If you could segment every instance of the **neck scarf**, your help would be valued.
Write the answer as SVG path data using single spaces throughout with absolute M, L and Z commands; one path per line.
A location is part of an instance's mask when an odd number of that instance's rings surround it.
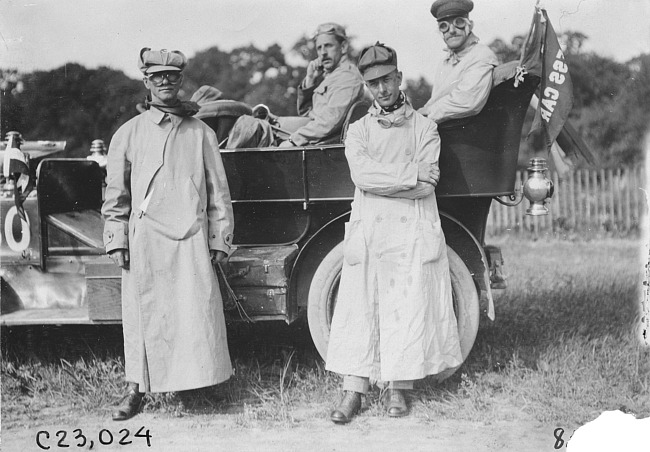
M 469 33 L 467 45 L 463 49 L 457 52 L 454 50 L 447 48 L 443 49 L 448 53 L 444 61 L 453 64 L 451 65 L 456 65 L 460 60 L 460 56 L 464 55 L 472 46 L 479 42 L 479 40 L 473 33 Z
M 192 116 L 196 114 L 199 110 L 199 106 L 196 102 L 188 101 L 182 101 L 178 100 L 173 105 L 169 105 L 154 103 L 149 96 L 146 96 L 144 105 L 146 110 L 150 109 L 150 107 L 154 107 L 157 109 L 166 113 L 172 114 L 183 117 L 188 116 Z
M 382 111 L 386 113 L 390 113 L 395 111 L 404 105 L 405 101 L 405 97 L 403 92 L 400 92 L 400 94 L 398 98 L 394 104 L 390 106 L 382 108 Z

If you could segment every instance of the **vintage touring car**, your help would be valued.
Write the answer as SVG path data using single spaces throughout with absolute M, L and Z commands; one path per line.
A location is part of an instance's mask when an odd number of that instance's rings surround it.
M 313 342 L 321 355 L 325 356 L 342 264 L 342 242 L 354 189 L 340 139 L 338 143 L 292 148 L 221 149 L 234 206 L 236 250 L 219 271 L 227 319 L 249 321 L 283 320 L 288 323 L 307 318 Z M 17 215 L 10 189 L 3 189 L 1 258 L 2 296 L 0 324 L 5 325 L 82 324 L 119 323 L 121 318 L 119 269 L 105 256 L 102 240 L 103 221 L 100 214 L 105 173 L 94 160 L 38 157 L 36 195 L 25 200 L 26 221 Z M 495 199 L 507 203 L 514 201 L 516 168 L 524 116 L 540 78 L 530 75 L 516 88 L 511 78 L 494 86 L 485 109 L 475 117 L 447 122 L 439 127 L 442 144 L 440 163 L 442 177 L 436 191 L 449 253 L 454 302 L 464 358 L 474 343 L 482 312 L 493 317 L 493 289 L 505 288 L 500 249 L 485 244 L 485 229 L 491 202 Z M 221 142 L 239 114 L 251 114 L 250 106 L 225 99 L 205 122 L 214 128 Z M 544 163 L 538 160 L 529 171 L 533 176 L 523 190 L 536 202 L 533 213 L 543 210 L 543 200 L 551 195 L 550 182 L 544 178 Z M 347 125 L 364 114 L 368 105 L 360 102 L 348 112 Z

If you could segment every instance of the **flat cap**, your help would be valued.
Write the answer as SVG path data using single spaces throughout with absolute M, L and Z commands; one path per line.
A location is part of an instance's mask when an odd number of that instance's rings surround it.
M 319 25 L 311 38 L 316 39 L 319 35 L 324 34 L 329 34 L 337 36 L 347 41 L 347 36 L 344 27 L 335 23 L 330 22 L 324 23 Z
M 146 47 L 141 49 L 139 59 L 139 68 L 142 73 L 145 74 L 164 71 L 182 71 L 187 64 L 187 59 L 184 54 L 177 50 L 169 51 L 165 49 L 159 50 L 154 50 Z
M 469 13 L 474 7 L 472 0 L 436 0 L 432 5 L 430 10 L 432 15 L 438 20 L 442 20 L 446 18 L 462 16 L 463 17 L 467 17 Z
M 369 81 L 381 77 L 390 73 L 397 69 L 397 56 L 395 50 L 378 42 L 376 44 L 364 50 L 359 60 L 358 68 L 361 73 L 364 80 Z

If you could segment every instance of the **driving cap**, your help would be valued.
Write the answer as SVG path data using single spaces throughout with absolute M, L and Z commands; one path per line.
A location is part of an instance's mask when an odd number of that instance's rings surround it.
M 159 50 L 152 50 L 149 48 L 144 48 L 140 50 L 139 65 L 139 69 L 143 74 L 147 74 L 155 72 L 168 71 L 182 71 L 187 64 L 187 59 L 184 54 L 177 50 L 169 51 L 165 49 Z
M 472 0 L 436 0 L 432 5 L 430 10 L 432 15 L 438 20 L 442 20 L 451 17 L 467 17 L 469 13 L 474 7 Z
M 369 81 L 381 77 L 390 73 L 397 69 L 397 58 L 395 50 L 378 42 L 376 44 L 364 50 L 359 60 L 358 68 L 361 73 L 364 80 Z
M 318 26 L 316 30 L 313 35 L 313 39 L 316 39 L 319 35 L 324 34 L 330 34 L 341 38 L 347 41 L 347 36 L 344 27 L 338 24 L 329 22 L 328 23 L 324 23 Z

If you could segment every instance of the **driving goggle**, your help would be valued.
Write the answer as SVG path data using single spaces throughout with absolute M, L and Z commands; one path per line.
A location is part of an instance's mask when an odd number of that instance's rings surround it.
M 407 118 L 404 116 L 399 116 L 392 120 L 388 118 L 379 116 L 376 118 L 378 123 L 382 128 L 387 129 L 393 127 L 399 127 L 405 123 Z
M 458 29 L 464 29 L 467 25 L 467 19 L 464 17 L 456 17 L 450 20 L 442 20 L 438 22 L 439 30 L 440 32 L 444 33 L 448 31 L 452 25 Z
M 346 35 L 344 30 L 339 26 L 335 24 L 329 23 L 325 23 L 327 24 L 322 24 L 318 26 L 315 32 L 313 34 L 311 38 L 315 40 L 320 34 L 330 34 L 338 36 L 346 40 Z
M 175 71 L 171 71 L 169 72 L 157 72 L 147 75 L 147 77 L 154 85 L 158 86 L 162 84 L 164 79 L 167 79 L 170 84 L 175 84 L 179 82 L 182 76 L 181 72 Z

